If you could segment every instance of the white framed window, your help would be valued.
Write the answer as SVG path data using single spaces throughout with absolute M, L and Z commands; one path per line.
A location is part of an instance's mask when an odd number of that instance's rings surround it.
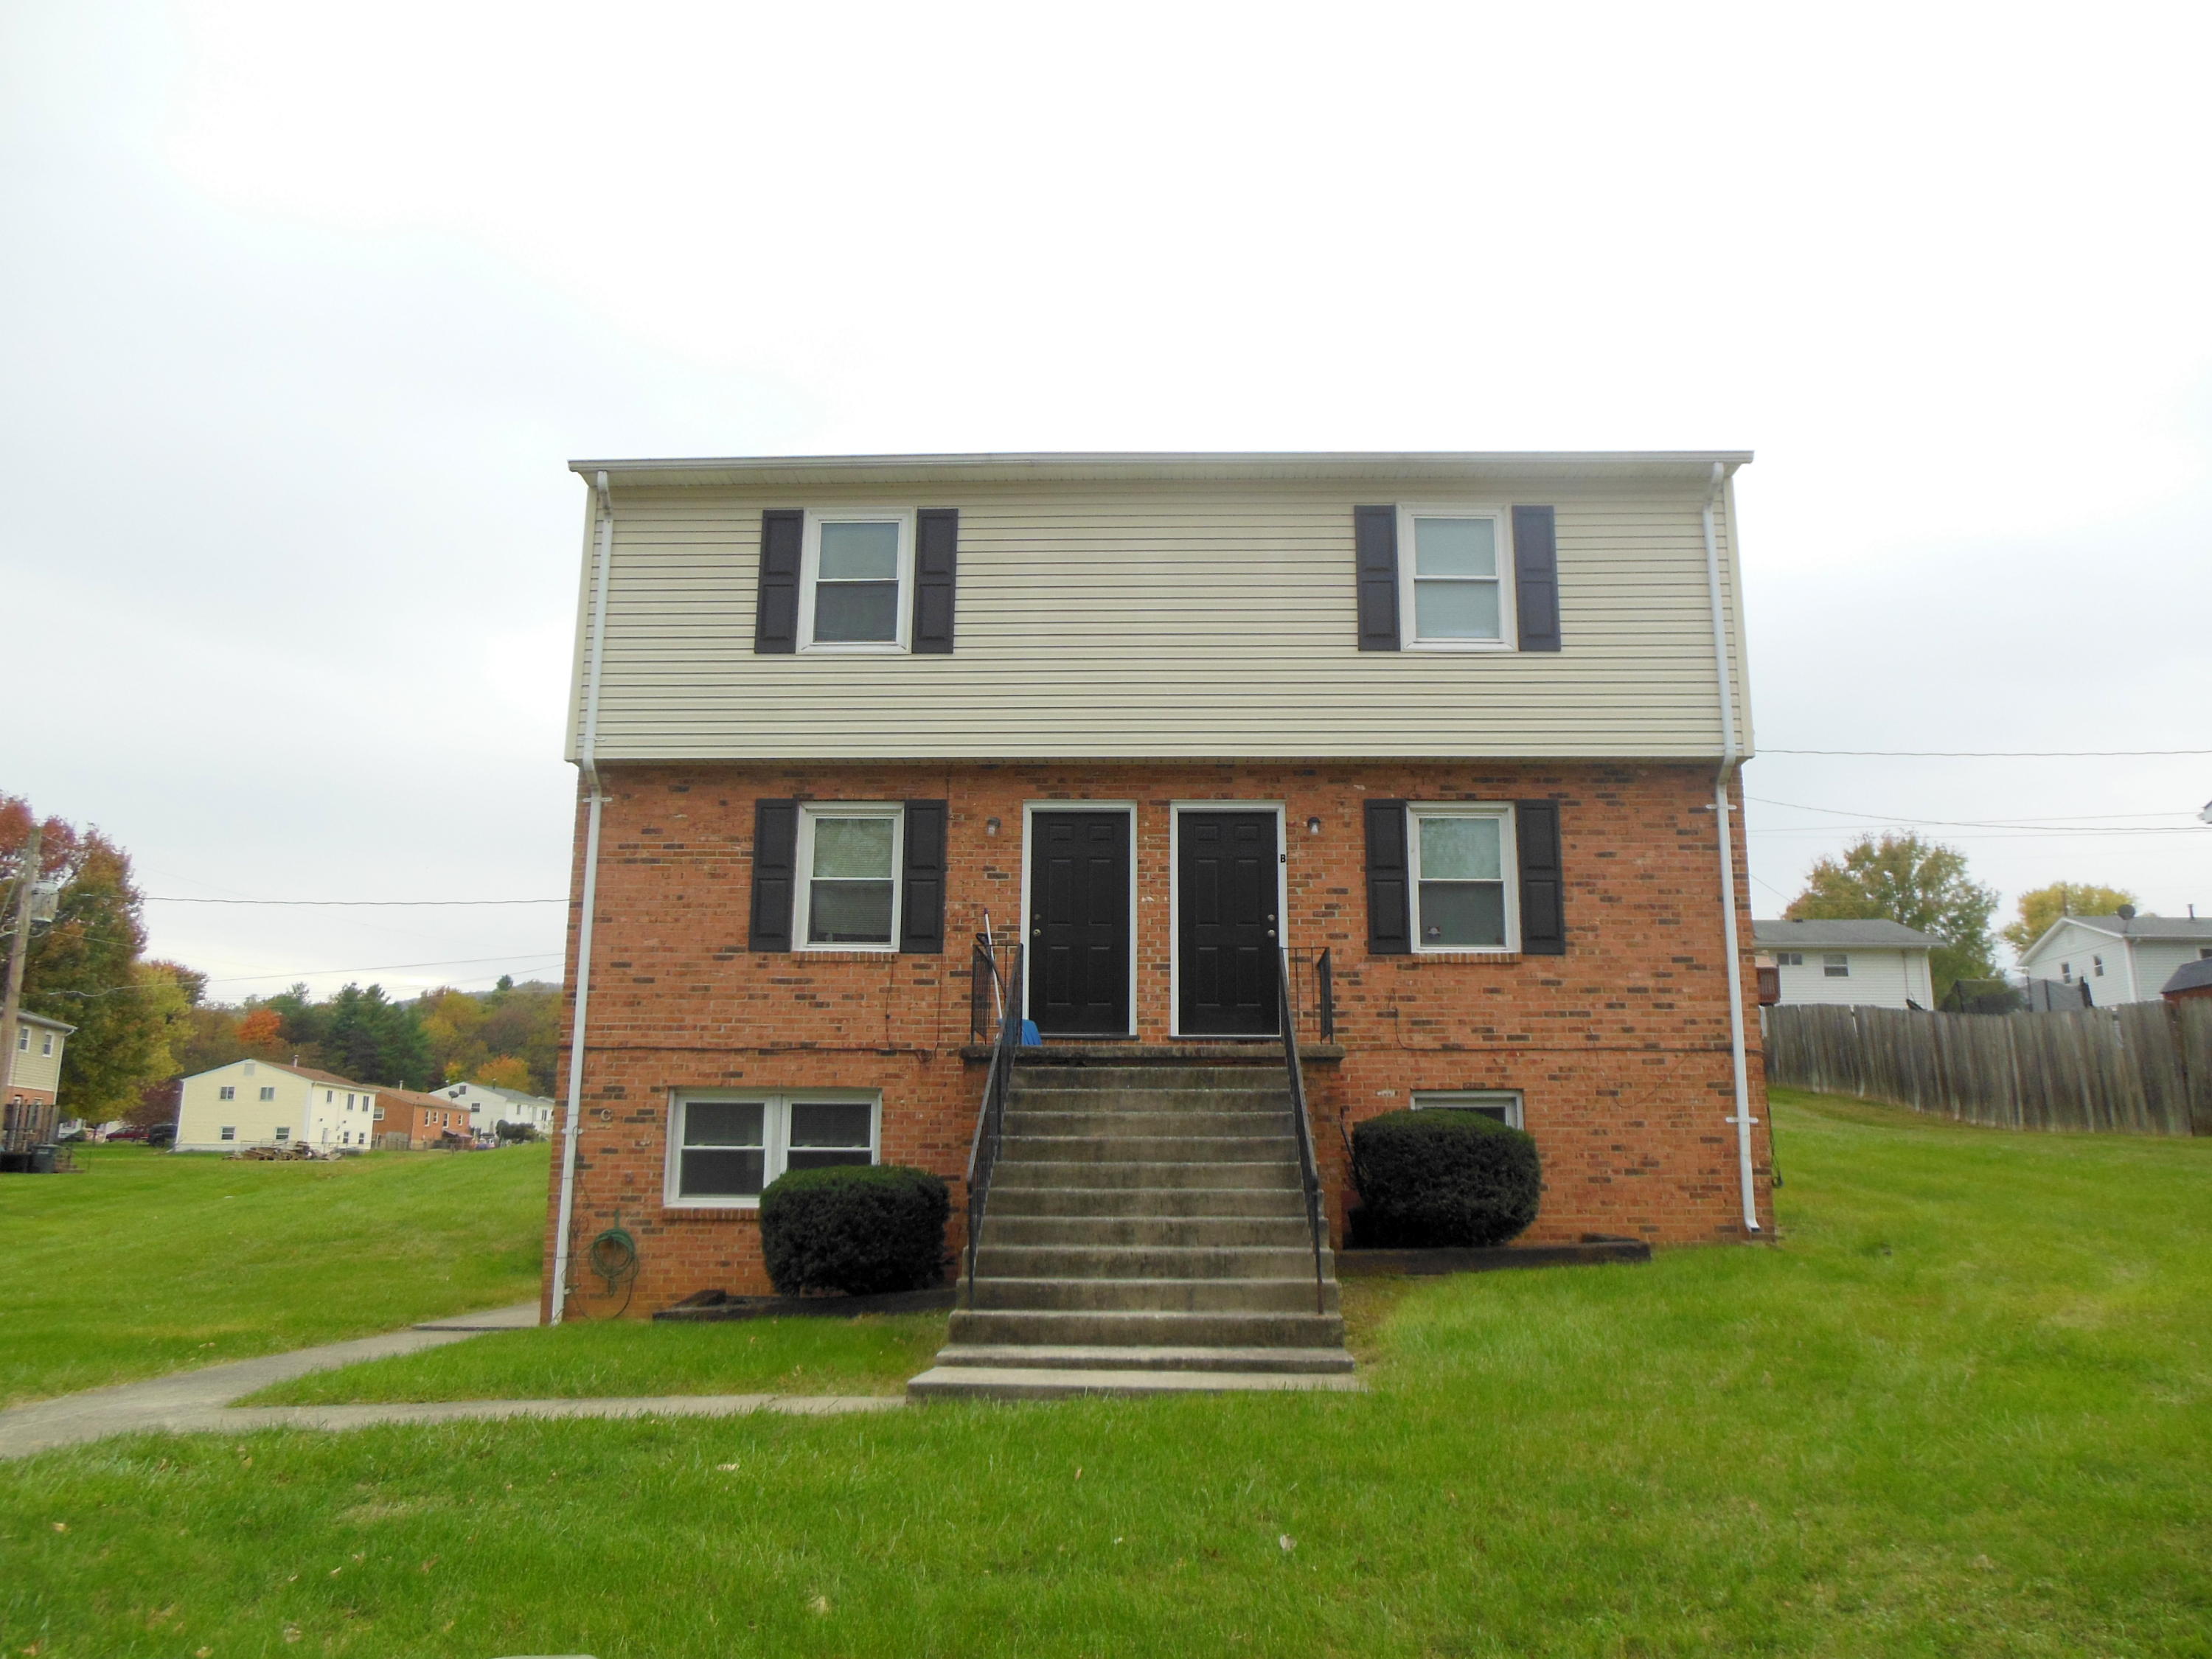
M 264 1085 L 259 1089 L 258 1097 L 261 1101 L 272 1102 L 276 1099 L 276 1091 L 273 1085 Z
M 334 1091 L 325 1089 L 325 1103 L 329 1104 L 334 1102 Z
M 1847 953 L 1826 953 L 1823 957 L 1823 976 L 1833 978 L 1848 977 L 1850 974 L 1850 959 Z
M 799 629 L 800 650 L 874 653 L 908 650 L 916 514 L 911 509 L 850 509 L 833 512 L 807 511 L 802 542 Z
M 2093 964 L 2093 976 L 2103 976 L 2105 972 L 2105 967 L 2101 955 L 2094 955 L 2092 959 Z
M 233 1101 L 236 1096 L 235 1085 L 220 1085 L 218 1092 L 219 1101 Z
M 1477 1090 L 1470 1091 L 1415 1091 L 1412 1096 L 1413 1109 L 1450 1109 L 1478 1111 L 1516 1128 L 1524 1127 L 1522 1092 L 1516 1090 Z
M 288 1142 L 290 1137 L 290 1131 L 289 1126 L 278 1126 L 274 1132 L 274 1139 L 280 1143 Z
M 2070 962 L 2062 962 L 2062 982 L 2071 984 L 2073 981 Z
M 1796 951 L 1778 951 L 1774 954 L 1777 966 L 1802 966 L 1804 962 L 1803 953 Z
M 803 806 L 799 821 L 794 936 L 801 950 L 896 950 L 901 884 L 904 809 L 897 804 L 823 804 Z
M 1517 866 L 1513 839 L 1512 809 L 1506 805 L 1417 803 L 1408 806 L 1413 942 L 1415 951 L 1445 952 L 1510 951 L 1518 949 L 1517 883 L 1507 878 Z
M 1401 506 L 1399 509 L 1399 556 L 1403 647 L 1411 650 L 1500 651 L 1516 648 L 1510 511 L 1499 506 Z
M 52 1033 L 46 1033 L 42 1036 L 41 1051 L 42 1056 L 52 1056 L 54 1052 L 54 1038 Z
M 225 1142 L 234 1141 L 236 1135 L 235 1126 L 225 1125 L 219 1127 L 219 1139 Z
M 672 1108 L 665 1202 L 678 1207 L 749 1207 L 757 1205 L 764 1187 L 788 1170 L 874 1164 L 879 1153 L 880 1096 L 871 1092 L 756 1094 L 702 1091 L 678 1095 Z

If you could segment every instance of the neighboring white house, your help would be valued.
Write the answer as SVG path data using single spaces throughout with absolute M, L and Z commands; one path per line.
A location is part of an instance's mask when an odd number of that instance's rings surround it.
M 1887 920 L 1783 921 L 1753 920 L 1753 939 L 1759 965 L 1778 969 L 1781 1005 L 1812 1003 L 1927 1008 L 1935 1006 L 1929 952 L 1941 942 L 1924 933 Z
M 2109 915 L 2060 917 L 2021 957 L 2021 967 L 2029 978 L 2087 987 L 2092 1004 L 2098 1006 L 2159 1000 L 2162 987 L 2184 963 L 2212 958 L 2212 919 L 2146 916 L 2124 913 Z
M 319 1070 L 262 1060 L 242 1060 L 183 1079 L 174 1150 L 180 1152 L 228 1152 L 254 1146 L 282 1146 L 304 1141 L 320 1148 L 374 1145 L 375 1091 L 371 1087 Z
M 500 1122 L 526 1124 L 548 1138 L 552 1133 L 557 1103 L 550 1099 L 479 1083 L 458 1083 L 434 1091 L 437 1095 L 468 1106 L 472 1130 L 480 1137 L 490 1137 Z

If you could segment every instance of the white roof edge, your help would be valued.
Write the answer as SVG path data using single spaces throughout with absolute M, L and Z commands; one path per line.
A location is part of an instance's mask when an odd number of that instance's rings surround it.
M 1752 463 L 1750 450 L 1687 451 L 1568 451 L 1017 452 L 857 455 L 818 455 L 571 459 L 568 469 L 580 474 L 665 473 L 789 471 L 857 471 L 886 469 L 961 471 L 994 468 L 1044 471 L 1057 467 L 1112 467 L 1139 472 L 1197 468 L 1247 468 L 1316 467 L 1384 471 L 1425 467 L 1667 466 L 1737 468 Z
M 20 1022 L 65 1032 L 72 1032 L 77 1028 L 73 1024 L 49 1017 L 38 1014 L 27 1010 L 19 1010 L 17 1017 Z

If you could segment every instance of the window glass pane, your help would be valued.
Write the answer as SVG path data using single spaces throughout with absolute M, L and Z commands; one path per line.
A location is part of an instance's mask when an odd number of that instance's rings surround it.
M 678 1190 L 683 1196 L 756 1196 L 762 1191 L 765 1153 L 758 1150 L 685 1150 L 680 1156 Z
M 1421 882 L 1419 888 L 1421 943 L 1431 947 L 1498 946 L 1504 943 L 1504 897 L 1502 884 Z
M 1422 576 L 1497 576 L 1496 521 L 1489 519 L 1415 519 L 1415 574 Z
M 793 1170 L 844 1165 L 867 1165 L 873 1160 L 866 1151 L 793 1151 L 788 1154 L 787 1167 Z
M 897 574 L 898 525 L 892 522 L 825 523 L 820 526 L 819 577 L 823 580 L 895 580 Z
M 715 1102 L 690 1102 L 684 1106 L 684 1144 L 689 1146 L 760 1146 L 763 1145 L 764 1105 L 760 1103 Z
M 809 885 L 809 944 L 889 944 L 891 940 L 893 886 L 890 881 L 872 882 L 817 880 Z
M 817 641 L 842 642 L 890 642 L 896 639 L 897 583 L 825 583 L 817 585 L 813 637 Z
M 790 1107 L 790 1143 L 793 1149 L 866 1148 L 869 1147 L 872 1108 L 864 1103 L 793 1103 Z
M 813 820 L 813 875 L 819 877 L 861 878 L 889 878 L 892 873 L 893 820 L 887 817 L 836 818 L 823 817 Z
M 1422 640 L 1495 640 L 1502 637 L 1499 629 L 1500 605 L 1498 583 L 1482 580 L 1417 581 L 1415 585 L 1416 637 Z
M 1419 873 L 1425 880 L 1501 880 L 1501 820 L 1494 817 L 1423 816 L 1419 817 Z

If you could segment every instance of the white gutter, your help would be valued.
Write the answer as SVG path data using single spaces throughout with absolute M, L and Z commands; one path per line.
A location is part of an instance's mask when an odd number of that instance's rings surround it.
M 1719 850 L 1725 958 L 1735 1115 L 1730 1121 L 1735 1127 L 1743 1224 L 1749 1233 L 1761 1233 L 1756 1201 L 1748 1080 L 1729 782 L 1741 761 L 1726 621 L 1715 526 L 1715 502 L 1729 477 L 1729 467 L 1715 460 L 1702 514 L 1723 753 L 1715 781 L 1714 805 Z
M 604 656 L 606 599 L 611 565 L 613 517 L 607 472 L 601 471 L 595 480 L 599 521 L 598 553 L 591 596 L 591 631 L 584 680 L 584 712 L 579 752 L 580 770 L 586 789 L 587 814 L 578 933 L 576 980 L 571 1030 L 566 1122 L 558 1200 L 550 1324 L 562 1323 L 567 1295 L 587 1028 L 595 904 L 604 796 L 596 769 L 596 740 Z

